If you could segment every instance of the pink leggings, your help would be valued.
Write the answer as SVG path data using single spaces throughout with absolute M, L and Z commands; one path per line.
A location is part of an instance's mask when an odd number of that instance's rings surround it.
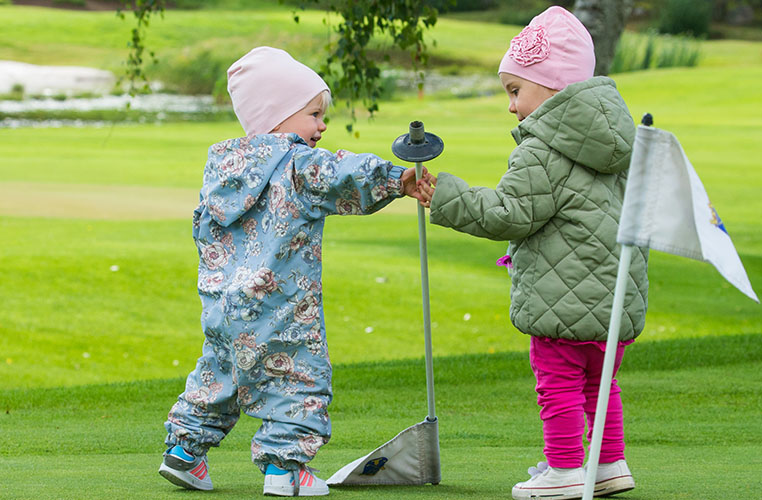
M 538 403 L 541 407 L 540 416 L 543 423 L 544 453 L 550 467 L 577 468 L 583 465 L 585 454 L 582 440 L 586 415 L 588 424 L 587 441 L 591 438 L 604 355 L 602 347 L 597 343 L 580 343 L 560 340 L 532 337 L 530 347 L 530 362 L 537 381 Z M 624 458 L 623 412 L 619 388 L 615 379 L 613 379 L 601 446 L 600 463 L 610 463 Z M 624 346 L 620 344 L 617 350 L 614 374 L 618 371 L 624 352 Z

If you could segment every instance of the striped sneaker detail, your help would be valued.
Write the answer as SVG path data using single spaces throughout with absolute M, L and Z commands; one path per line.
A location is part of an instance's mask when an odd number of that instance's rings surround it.
M 312 486 L 314 481 L 314 477 L 311 473 L 304 469 L 300 469 L 300 486 L 303 487 L 307 486 L 308 487 Z
M 190 475 L 191 474 L 200 480 L 204 480 L 204 479 L 208 474 L 208 470 L 207 465 L 205 461 L 201 461 L 196 467 L 189 471 Z
M 278 496 L 320 496 L 329 494 L 329 489 L 325 481 L 316 476 L 311 468 L 302 465 L 298 471 L 294 470 L 286 473 L 281 473 L 286 471 L 270 465 L 266 471 L 264 483 L 264 494 Z

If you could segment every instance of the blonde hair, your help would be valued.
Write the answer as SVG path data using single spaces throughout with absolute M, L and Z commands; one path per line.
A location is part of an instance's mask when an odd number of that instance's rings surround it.
M 329 90 L 325 90 L 321 92 L 321 111 L 325 114 L 332 103 L 332 98 L 331 94 Z

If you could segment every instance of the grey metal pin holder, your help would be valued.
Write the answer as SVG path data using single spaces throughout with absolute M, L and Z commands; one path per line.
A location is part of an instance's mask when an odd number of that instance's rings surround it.
M 421 422 L 407 428 L 390 440 L 367 454 L 344 466 L 326 481 L 330 486 L 407 485 L 440 484 L 441 473 L 437 419 L 434 400 L 433 371 L 426 240 L 424 208 L 418 203 L 419 238 L 422 284 L 426 371 L 428 406 L 428 416 Z M 443 142 L 439 137 L 425 132 L 421 122 L 415 121 L 410 124 L 410 132 L 396 139 L 392 146 L 393 153 L 403 161 L 415 162 L 417 180 L 421 178 L 423 171 L 422 163 L 438 156 L 443 151 Z
M 428 410 L 427 420 L 431 422 L 436 421 L 436 416 L 434 391 L 430 309 L 425 216 L 424 207 L 418 204 L 419 247 L 422 285 L 425 352 Z M 409 126 L 409 133 L 400 136 L 392 143 L 392 152 L 403 161 L 415 162 L 416 180 L 420 179 L 422 175 L 422 162 L 428 161 L 435 158 L 441 154 L 444 148 L 443 142 L 437 135 L 425 132 L 423 123 L 419 121 L 412 121 Z

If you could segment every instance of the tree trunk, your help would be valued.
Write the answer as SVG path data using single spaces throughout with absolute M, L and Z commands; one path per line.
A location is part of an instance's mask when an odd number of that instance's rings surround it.
M 633 6 L 633 0 L 576 0 L 574 9 L 574 13 L 587 28 L 591 35 L 594 43 L 596 60 L 595 75 L 607 75 L 613 60 L 617 44 Z

